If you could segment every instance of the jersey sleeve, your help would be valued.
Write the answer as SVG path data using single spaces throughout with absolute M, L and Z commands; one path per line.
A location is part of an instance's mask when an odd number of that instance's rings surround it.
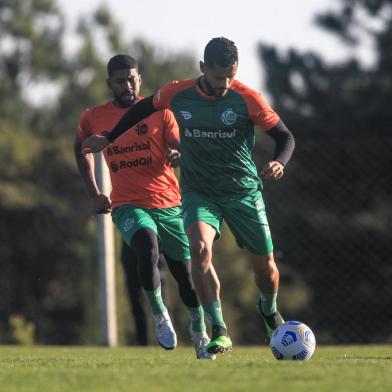
M 180 141 L 179 128 L 174 115 L 172 111 L 168 110 L 163 110 L 162 114 L 163 118 L 163 127 L 164 137 L 167 143 L 169 144 L 174 141 Z
M 266 131 L 272 128 L 280 121 L 280 117 L 278 115 L 271 107 L 265 98 L 259 93 L 250 89 L 245 96 L 245 100 L 248 107 L 248 111 L 250 120 L 256 125 L 260 126 L 262 130 Z
M 77 133 L 81 141 L 85 140 L 88 137 L 92 135 L 90 123 L 89 119 L 91 111 L 90 109 L 86 109 L 81 115 L 77 131 Z
M 153 102 L 153 106 L 158 110 L 167 109 L 171 109 L 171 105 L 173 97 L 175 96 L 178 91 L 179 83 L 178 81 L 171 81 L 160 88 L 154 95 Z

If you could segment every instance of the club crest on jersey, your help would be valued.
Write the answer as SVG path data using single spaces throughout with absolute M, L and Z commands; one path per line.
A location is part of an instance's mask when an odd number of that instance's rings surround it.
M 237 118 L 237 115 L 230 107 L 223 112 L 221 116 L 221 120 L 224 124 L 229 126 L 234 124 L 236 122 Z
M 136 132 L 139 136 L 147 133 L 148 132 L 148 128 L 147 124 L 143 123 L 139 123 L 136 127 Z

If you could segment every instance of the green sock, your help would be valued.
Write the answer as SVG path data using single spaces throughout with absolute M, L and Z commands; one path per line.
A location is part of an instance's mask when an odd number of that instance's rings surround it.
M 154 315 L 160 314 L 168 310 L 167 309 L 165 305 L 164 305 L 161 293 L 161 286 L 160 284 L 157 288 L 151 291 L 149 290 L 143 290 L 145 297 L 150 306 L 150 307 L 153 314 Z
M 226 328 L 226 325 L 223 319 L 222 309 L 221 307 L 221 303 L 220 299 L 208 304 L 202 304 L 204 310 L 211 326 L 213 326 L 218 325 L 223 327 Z
M 191 328 L 193 332 L 205 332 L 206 328 L 204 320 L 204 312 L 202 306 L 198 306 L 200 307 L 187 307 L 187 310 L 191 320 Z
M 267 316 L 274 314 L 277 310 L 277 293 L 269 294 L 264 294 L 260 293 L 260 300 L 259 305 L 260 303 L 262 313 Z

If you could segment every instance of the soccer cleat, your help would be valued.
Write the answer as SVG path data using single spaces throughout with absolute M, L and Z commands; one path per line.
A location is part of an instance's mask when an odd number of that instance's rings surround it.
M 155 324 L 155 331 L 158 342 L 160 346 L 167 350 L 173 350 L 177 345 L 177 338 L 176 333 L 174 329 L 169 315 L 167 311 L 160 314 L 153 315 Z
M 206 347 L 210 341 L 210 340 L 206 332 L 194 332 L 190 326 L 189 330 L 191 337 L 192 340 L 194 344 L 197 359 L 215 360 L 216 359 L 216 355 L 207 351 Z
M 207 344 L 206 348 L 208 353 L 212 354 L 223 353 L 232 350 L 232 344 L 231 340 L 227 334 L 227 330 L 221 326 L 216 325 L 212 327 L 212 336 L 211 341 Z
M 261 302 L 260 297 L 257 302 L 257 306 L 259 311 L 263 318 L 266 327 L 266 331 L 269 338 L 270 338 L 277 327 L 279 325 L 284 323 L 284 321 L 282 317 L 278 311 L 268 316 L 265 315 L 262 310 L 261 306 Z

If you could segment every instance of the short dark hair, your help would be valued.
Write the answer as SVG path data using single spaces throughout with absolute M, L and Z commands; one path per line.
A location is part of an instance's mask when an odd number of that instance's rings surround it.
M 138 69 L 138 64 L 136 60 L 132 57 L 128 55 L 122 54 L 118 54 L 116 55 L 110 59 L 107 65 L 107 71 L 109 78 L 115 70 L 124 69 L 134 69 L 134 68 Z
M 204 63 L 211 67 L 215 64 L 227 68 L 238 62 L 238 51 L 236 46 L 234 42 L 224 37 L 213 38 L 213 39 L 209 41 L 205 48 L 204 55 Z

